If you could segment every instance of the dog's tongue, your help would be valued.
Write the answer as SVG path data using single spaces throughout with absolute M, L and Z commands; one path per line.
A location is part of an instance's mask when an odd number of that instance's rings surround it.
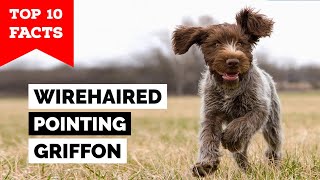
M 230 74 L 224 73 L 222 77 L 224 80 L 233 81 L 238 79 L 238 73 L 236 74 Z

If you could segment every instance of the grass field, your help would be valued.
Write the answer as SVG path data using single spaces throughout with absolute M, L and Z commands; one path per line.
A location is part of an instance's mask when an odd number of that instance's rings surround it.
M 27 116 L 28 110 L 26 99 L 0 99 L 0 108 L 1 112 L 0 119 L 0 179 L 192 179 L 189 168 L 195 162 L 197 153 L 197 137 L 199 125 L 199 97 L 169 97 L 168 110 L 138 110 L 132 111 L 132 134 L 128 139 L 128 164 L 122 165 L 115 165 L 99 164 L 95 165 L 83 164 L 50 165 L 44 164 L 28 165 L 27 160 L 27 145 L 28 135 Z M 283 125 L 285 132 L 285 141 L 283 150 L 284 158 L 280 168 L 269 167 L 263 153 L 266 146 L 260 133 L 254 137 L 249 149 L 249 159 L 253 166 L 253 171 L 247 174 L 243 173 L 238 169 L 229 152 L 224 150 L 219 170 L 213 175 L 205 179 L 320 179 L 320 91 L 310 93 L 281 93 Z

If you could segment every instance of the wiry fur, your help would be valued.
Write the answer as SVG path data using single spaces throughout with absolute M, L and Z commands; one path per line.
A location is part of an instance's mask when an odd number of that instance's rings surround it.
M 260 129 L 262 129 L 263 135 L 269 147 L 265 155 L 273 162 L 278 163 L 281 157 L 281 137 L 280 114 L 280 104 L 272 77 L 259 68 L 252 59 L 252 49 L 261 37 L 270 36 L 272 29 L 273 21 L 258 13 L 249 8 L 245 8 L 236 15 L 237 24 L 227 24 L 213 25 L 205 28 L 199 27 L 180 27 L 174 32 L 173 39 L 174 50 L 176 54 L 182 54 L 186 52 L 192 44 L 196 44 L 200 46 L 204 56 L 207 66 L 199 85 L 199 91 L 201 98 L 201 119 L 200 144 L 199 155 L 197 163 L 193 166 L 192 171 L 195 176 L 204 176 L 213 172 L 218 168 L 220 155 L 219 151 L 220 141 L 222 146 L 232 152 L 235 159 L 239 167 L 245 170 L 249 169 L 249 164 L 247 156 L 247 150 L 251 137 Z M 236 80 L 230 81 L 223 79 L 221 74 L 238 72 L 240 77 Z M 239 65 L 232 67 L 226 65 L 226 60 L 231 59 L 239 59 Z

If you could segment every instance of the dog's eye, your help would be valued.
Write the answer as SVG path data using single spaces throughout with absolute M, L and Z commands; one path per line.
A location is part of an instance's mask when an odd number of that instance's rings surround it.
M 215 47 L 219 47 L 220 45 L 220 43 L 215 43 L 214 45 Z
M 239 42 L 238 41 L 237 46 L 242 46 L 242 44 L 243 43 Z

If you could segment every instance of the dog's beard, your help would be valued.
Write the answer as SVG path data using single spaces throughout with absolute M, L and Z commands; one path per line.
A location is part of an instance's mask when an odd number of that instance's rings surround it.
M 239 88 L 240 86 L 240 82 L 238 78 L 237 80 L 231 81 L 229 81 L 223 80 L 222 85 L 223 89 L 228 90 L 234 90 Z

